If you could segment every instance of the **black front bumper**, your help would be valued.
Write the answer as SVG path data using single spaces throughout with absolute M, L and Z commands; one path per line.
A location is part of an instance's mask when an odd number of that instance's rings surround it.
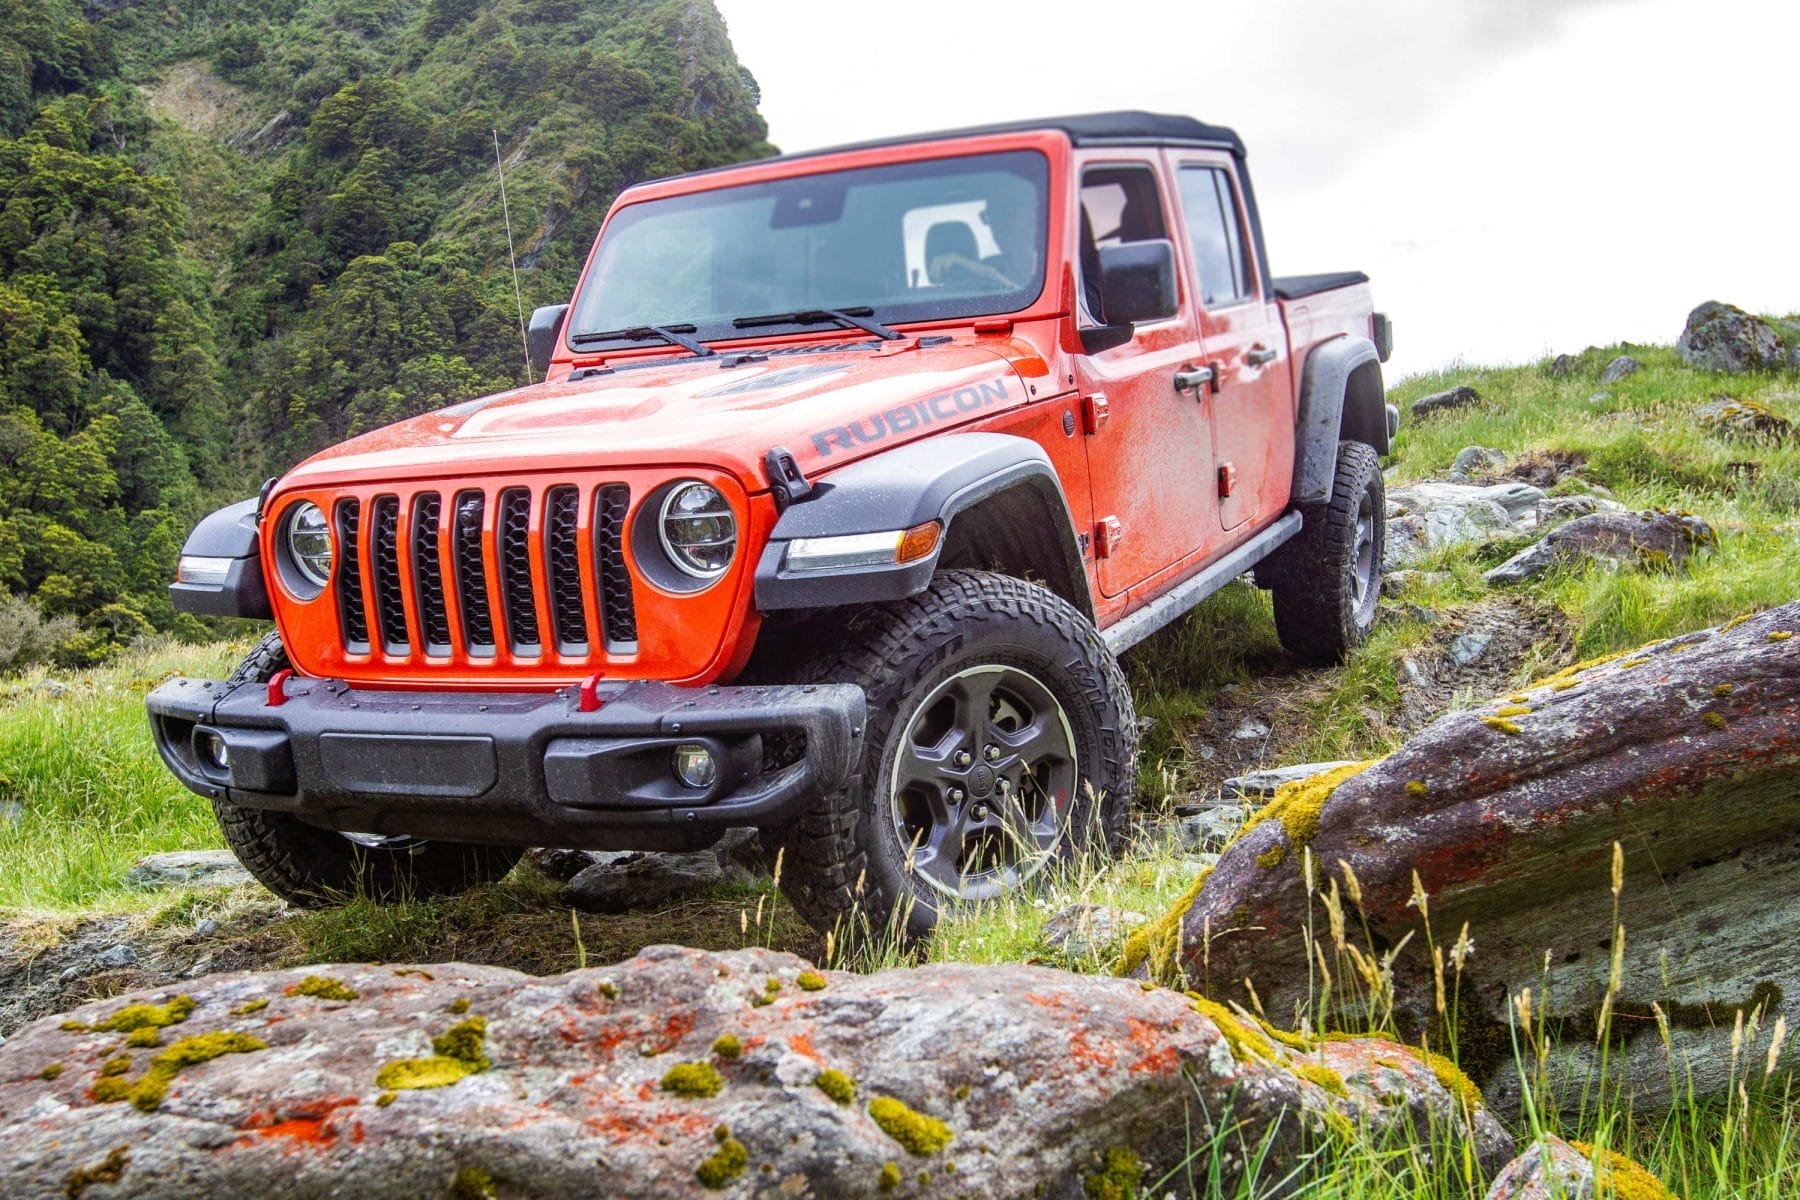
M 710 844 L 728 827 L 779 824 L 845 783 L 861 752 L 865 706 L 861 689 L 847 685 L 681 688 L 654 682 L 600 683 L 597 710 L 582 712 L 575 688 L 552 693 L 414 692 L 355 689 L 339 681 L 293 678 L 281 690 L 286 699 L 272 704 L 269 685 L 175 679 L 151 691 L 146 701 L 158 752 L 180 781 L 198 794 L 252 808 L 289 812 L 315 825 L 342 831 L 504 844 L 606 849 L 689 847 Z M 718 779 L 706 789 L 685 786 L 669 770 L 673 749 L 687 742 L 706 745 L 719 765 Z

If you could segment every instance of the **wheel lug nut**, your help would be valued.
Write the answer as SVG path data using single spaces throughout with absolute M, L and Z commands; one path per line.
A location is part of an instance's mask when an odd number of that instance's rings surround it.
M 977 804 L 972 811 L 972 817 L 977 820 L 985 820 L 988 814 L 988 811 L 985 805 Z
M 966 750 L 962 750 L 955 753 L 953 761 L 957 767 L 968 767 L 972 762 L 972 755 Z
M 1000 750 L 997 746 L 989 744 L 984 751 L 984 755 L 987 761 L 991 763 L 999 760 L 1001 756 Z
M 965 794 L 961 788 L 951 788 L 948 793 L 949 800 L 953 803 L 960 803 L 964 800 Z

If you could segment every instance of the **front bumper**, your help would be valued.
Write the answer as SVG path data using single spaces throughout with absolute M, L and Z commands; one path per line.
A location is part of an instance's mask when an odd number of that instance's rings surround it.
M 859 688 L 847 685 L 681 688 L 657 682 L 600 683 L 597 710 L 582 712 L 576 688 L 549 693 L 409 692 L 352 688 L 341 681 L 291 677 L 274 694 L 268 684 L 175 679 L 158 686 L 146 699 L 155 742 L 167 766 L 191 791 L 245 807 L 287 812 L 318 826 L 342 831 L 502 844 L 601 849 L 685 848 L 710 844 L 728 827 L 779 824 L 845 784 L 861 751 L 866 702 Z M 668 769 L 674 746 L 695 741 L 711 749 L 720 768 L 715 783 L 702 790 L 683 785 Z M 779 766 L 764 770 L 766 753 L 782 751 Z

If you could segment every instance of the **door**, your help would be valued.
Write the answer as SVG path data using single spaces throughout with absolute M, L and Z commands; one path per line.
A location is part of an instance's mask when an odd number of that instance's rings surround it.
M 1213 454 L 1205 388 L 1176 391 L 1175 375 L 1200 365 L 1200 346 L 1190 304 L 1184 302 L 1173 319 L 1140 324 L 1125 344 L 1073 358 L 1085 410 L 1096 573 L 1102 593 L 1114 597 L 1218 539 L 1212 473 Z M 1084 164 L 1080 177 L 1078 251 L 1080 322 L 1087 329 L 1105 324 L 1098 274 L 1098 251 L 1106 245 L 1169 238 L 1168 208 L 1153 163 L 1120 161 L 1115 157 Z
M 1228 156 L 1196 158 L 1183 155 L 1176 170 L 1193 290 L 1198 299 L 1205 359 L 1215 372 L 1216 393 L 1210 406 L 1220 527 L 1245 533 L 1285 507 L 1293 463 L 1294 396 L 1285 326 L 1273 295 L 1266 295 L 1233 162 Z

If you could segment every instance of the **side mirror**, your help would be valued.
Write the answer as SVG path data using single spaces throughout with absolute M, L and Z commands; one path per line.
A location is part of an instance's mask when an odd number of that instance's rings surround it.
M 1154 239 L 1104 247 L 1099 250 L 1099 274 L 1105 326 L 1080 332 L 1084 348 L 1089 354 L 1128 342 L 1136 324 L 1170 318 L 1179 311 L 1174 246 L 1168 239 Z
M 534 374 L 540 378 L 545 374 L 555 349 L 556 339 L 568 309 L 568 303 L 535 308 L 528 325 L 527 342 L 529 361 Z

